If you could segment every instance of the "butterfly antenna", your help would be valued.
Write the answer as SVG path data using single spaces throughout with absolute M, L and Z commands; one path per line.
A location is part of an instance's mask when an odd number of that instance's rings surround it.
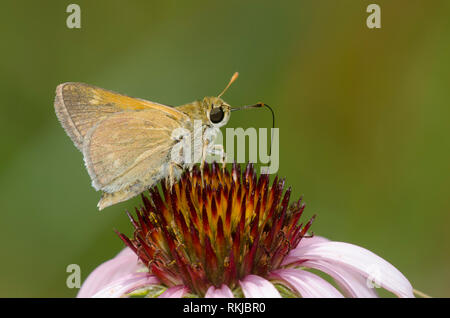
M 259 103 L 251 105 L 242 106 L 237 108 L 232 108 L 231 111 L 244 110 L 244 109 L 255 108 L 259 108 L 261 107 L 266 108 L 270 110 L 272 114 L 272 127 L 273 129 L 271 131 L 271 142 L 269 148 L 269 157 L 271 156 L 271 152 L 273 141 L 274 132 L 275 124 L 275 115 L 273 109 L 268 105 L 264 103 L 260 102 Z
M 222 92 L 218 95 L 219 98 L 224 94 L 234 81 L 238 78 L 239 74 L 238 72 L 235 72 L 231 78 L 229 82 Z
M 271 111 L 272 115 L 272 119 L 273 125 L 272 123 L 271 137 L 271 141 L 269 149 L 269 157 L 271 157 L 271 150 L 273 142 L 274 131 L 275 127 L 275 117 L 273 109 L 268 105 L 266 104 L 262 104 Z

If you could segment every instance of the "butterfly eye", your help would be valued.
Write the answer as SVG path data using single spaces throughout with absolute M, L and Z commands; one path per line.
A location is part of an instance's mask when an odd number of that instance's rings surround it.
M 218 108 L 213 108 L 210 113 L 210 119 L 212 123 L 216 124 L 220 122 L 224 119 L 224 115 L 225 115 L 223 110 L 222 107 L 216 107 Z

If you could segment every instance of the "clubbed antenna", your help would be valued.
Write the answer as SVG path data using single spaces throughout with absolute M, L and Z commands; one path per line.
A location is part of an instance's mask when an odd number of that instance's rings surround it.
M 235 72 L 231 78 L 229 82 L 225 88 L 218 96 L 219 98 L 224 94 L 234 81 L 238 78 L 239 74 L 238 72 Z

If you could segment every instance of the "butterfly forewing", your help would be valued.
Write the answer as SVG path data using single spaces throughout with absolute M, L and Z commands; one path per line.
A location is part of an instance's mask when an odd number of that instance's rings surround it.
M 79 150 L 82 150 L 84 139 L 89 130 L 102 120 L 110 116 L 115 113 L 123 112 L 136 111 L 148 109 L 158 109 L 170 116 L 180 117 L 183 114 L 171 107 L 156 103 L 140 99 L 134 98 L 94 86 L 82 83 L 65 83 L 58 86 L 56 90 L 55 104 L 55 111 L 64 129 L 71 138 Z

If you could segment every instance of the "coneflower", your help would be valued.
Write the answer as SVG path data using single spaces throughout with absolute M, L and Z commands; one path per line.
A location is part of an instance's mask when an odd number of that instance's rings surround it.
M 185 172 L 177 183 L 170 188 L 164 183 L 149 190 L 149 197 L 142 195 L 143 205 L 135 210 L 136 216 L 128 215 L 134 228 L 134 233 L 132 237 L 116 232 L 128 247 L 113 259 L 99 266 L 88 278 L 81 289 L 77 297 L 124 297 L 134 295 L 151 297 L 374 297 L 378 296 L 369 281 L 375 279 L 376 283 L 400 297 L 413 297 L 412 287 L 409 282 L 395 267 L 366 249 L 347 243 L 329 241 L 324 238 L 307 234 L 314 217 L 305 223 L 300 220 L 305 207 L 301 199 L 290 204 L 291 188 L 285 189 L 285 181 L 276 178 L 270 184 L 268 175 L 257 176 L 252 163 L 241 173 L 239 165 L 234 164 L 230 172 L 214 163 L 205 165 L 202 172 L 196 165 L 191 172 Z M 307 269 L 317 269 L 329 275 L 336 282 L 335 286 Z

